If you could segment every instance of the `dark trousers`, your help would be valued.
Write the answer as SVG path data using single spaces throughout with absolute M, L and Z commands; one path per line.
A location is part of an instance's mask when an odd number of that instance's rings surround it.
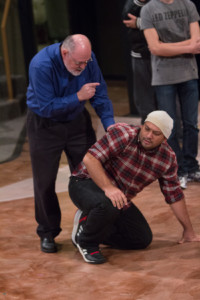
M 155 91 L 153 87 L 151 85 L 151 76 L 152 78 L 151 69 L 151 59 L 149 58 L 138 58 L 132 57 L 133 82 L 133 97 L 136 107 L 141 118 L 141 123 L 143 124 L 148 114 L 153 111 L 157 109 L 157 104 Z
M 137 207 L 133 203 L 129 208 L 120 210 L 114 207 L 111 201 L 106 197 L 104 192 L 90 179 L 83 179 L 75 177 L 70 177 L 69 188 L 69 194 L 74 204 L 86 214 L 87 214 L 87 218 L 86 223 L 78 241 L 81 247 L 90 247 L 97 246 L 101 243 L 120 249 L 142 249 L 147 247 L 152 242 L 152 232 L 146 220 Z
M 30 151 L 33 175 L 35 202 L 35 212 L 36 220 L 38 223 L 37 232 L 40 237 L 56 237 L 60 232 L 61 213 L 59 204 L 55 189 L 55 184 L 62 152 L 64 151 L 67 157 L 69 165 L 71 171 L 80 163 L 88 149 L 97 140 L 92 126 L 90 117 L 88 112 L 85 109 L 75 120 L 64 123 L 56 122 L 49 119 L 40 117 L 31 111 L 28 111 L 27 118 L 27 129 Z

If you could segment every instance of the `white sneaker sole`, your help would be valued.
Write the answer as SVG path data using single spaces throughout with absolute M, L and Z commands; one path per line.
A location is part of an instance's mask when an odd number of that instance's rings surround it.
M 86 258 L 81 247 L 77 244 L 76 244 L 79 251 L 85 261 L 89 263 L 94 263 L 92 262 Z
M 101 264 L 106 262 L 106 260 L 98 261 L 94 261 L 88 260 L 85 256 L 84 249 L 82 249 L 79 245 L 78 243 L 77 246 L 77 247 L 80 253 L 85 261 L 86 262 L 92 264 Z
M 82 212 L 79 208 L 76 213 L 75 212 L 73 227 L 71 238 L 74 245 L 77 246 L 77 244 L 76 239 L 75 239 L 79 223 L 79 222 Z
M 182 186 L 184 185 L 180 185 L 182 190 L 183 188 L 184 190 L 187 189 L 187 185 Z

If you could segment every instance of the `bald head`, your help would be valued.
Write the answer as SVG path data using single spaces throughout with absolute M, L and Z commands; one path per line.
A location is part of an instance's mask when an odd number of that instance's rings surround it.
M 67 37 L 63 42 L 62 46 L 66 49 L 72 53 L 77 52 L 91 52 L 91 43 L 89 39 L 84 35 L 80 34 L 75 34 Z
M 92 61 L 91 57 L 92 53 L 91 44 L 90 40 L 84 35 L 80 34 L 75 34 L 67 37 L 63 42 L 61 48 L 61 54 L 63 61 L 64 64 L 68 71 L 75 76 L 76 76 L 80 75 L 82 71 L 87 67 L 88 62 Z

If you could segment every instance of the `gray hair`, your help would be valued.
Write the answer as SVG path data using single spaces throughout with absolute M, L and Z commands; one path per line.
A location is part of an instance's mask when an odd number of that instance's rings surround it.
M 62 44 L 64 48 L 68 49 L 70 52 L 74 52 L 76 44 L 74 40 L 72 35 L 70 35 L 66 37 Z
M 90 41 L 85 35 L 79 34 L 73 34 L 75 35 L 71 35 L 67 36 L 63 42 L 62 46 L 70 52 L 75 52 L 76 47 L 79 46 L 83 49 L 89 45 L 92 50 L 92 46 Z

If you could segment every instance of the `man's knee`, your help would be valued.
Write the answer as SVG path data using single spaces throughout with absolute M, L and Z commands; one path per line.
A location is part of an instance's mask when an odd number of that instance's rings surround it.
M 149 229 L 144 231 L 146 232 L 140 232 L 140 234 L 136 236 L 134 234 L 131 238 L 130 236 L 130 240 L 128 241 L 127 242 L 129 246 L 129 249 L 136 250 L 144 249 L 148 247 L 151 243 L 153 238 L 153 236 L 152 232 L 150 228 L 147 228 Z
M 104 212 L 105 218 L 106 219 L 108 220 L 108 223 L 113 223 L 119 215 L 120 214 L 120 210 L 118 208 L 114 207 L 111 201 L 109 200 L 111 199 L 106 199 L 106 201 L 104 201 L 99 205 L 99 209 L 100 209 Z
M 145 249 L 146 248 L 151 244 L 153 237 L 153 235 L 151 231 L 150 231 L 144 236 L 143 237 L 143 238 L 141 242 L 141 249 Z

